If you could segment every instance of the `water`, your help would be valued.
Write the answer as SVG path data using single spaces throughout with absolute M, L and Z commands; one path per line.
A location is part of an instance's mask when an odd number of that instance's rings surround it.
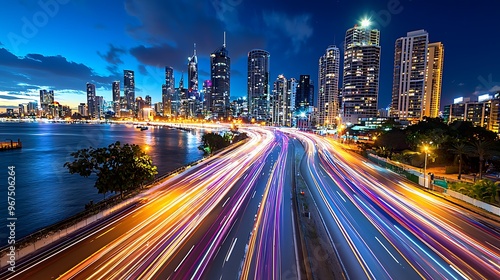
M 201 134 L 166 128 L 151 128 L 142 132 L 133 125 L 111 124 L 68 124 L 46 123 L 0 123 L 0 141 L 4 141 L 22 139 L 23 149 L 4 151 L 0 152 L 0 218 L 7 225 L 7 188 L 8 166 L 15 166 L 16 178 L 15 208 L 16 226 L 16 239 L 19 239 L 35 231 L 71 216 L 85 209 L 85 204 L 91 200 L 97 202 L 103 199 L 105 195 L 97 193 L 97 189 L 93 187 L 96 178 L 84 178 L 77 174 L 70 174 L 63 164 L 74 159 L 69 154 L 81 148 L 96 147 L 104 147 L 116 141 L 149 147 L 147 153 L 152 157 L 153 163 L 157 166 L 159 174 L 164 174 L 188 163 L 202 158 L 203 154 L 196 148 L 200 145 Z M 0 223 L 0 247 L 7 245 L 7 228 Z

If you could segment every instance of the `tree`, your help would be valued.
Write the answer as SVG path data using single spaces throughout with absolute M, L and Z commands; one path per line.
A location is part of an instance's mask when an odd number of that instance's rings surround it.
M 494 150 L 495 146 L 495 142 L 490 140 L 482 141 L 484 140 L 476 140 L 471 143 L 470 147 L 470 151 L 472 155 L 479 158 L 479 180 L 483 179 L 482 178 L 482 172 L 485 161 L 490 157 L 498 154 L 498 152 Z
M 229 142 L 225 140 L 225 138 L 220 135 L 216 133 L 207 133 L 203 135 L 201 140 L 202 140 L 204 146 L 209 148 L 210 152 L 211 153 L 215 151 L 223 148 L 229 145 Z
M 66 162 L 64 165 L 72 175 L 76 173 L 84 177 L 88 177 L 92 174 L 97 174 L 97 179 L 94 185 L 97 189 L 99 193 L 115 192 L 119 192 L 122 199 L 124 192 L 135 189 L 142 186 L 146 182 L 153 179 L 157 172 L 157 167 L 153 165 L 151 158 L 146 153 L 142 151 L 138 145 L 132 144 L 133 145 L 126 144 L 122 146 L 118 141 L 106 147 L 82 149 L 70 154 L 76 159 L 72 162 Z
M 458 178 L 460 181 L 462 173 L 462 168 L 463 156 L 468 154 L 470 150 L 466 144 L 462 141 L 458 141 L 457 143 L 452 144 L 451 148 L 447 150 L 454 154 L 455 154 L 458 160 Z

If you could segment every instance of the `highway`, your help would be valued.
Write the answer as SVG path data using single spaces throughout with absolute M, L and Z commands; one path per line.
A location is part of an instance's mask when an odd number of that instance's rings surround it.
M 205 244 L 198 242 L 204 233 L 203 229 L 211 226 L 229 197 L 234 198 L 227 210 L 230 215 L 218 228 L 218 241 L 220 242 L 237 217 L 236 213 L 246 197 L 251 195 L 255 179 L 263 167 L 255 162 L 263 162 L 269 152 L 269 145 L 273 144 L 274 136 L 269 132 L 253 133 L 252 138 L 241 147 L 214 158 L 204 163 L 189 169 L 181 176 L 173 177 L 146 196 L 147 202 L 123 212 L 117 217 L 105 223 L 100 223 L 80 235 L 45 253 L 40 253 L 30 259 L 18 264 L 15 275 L 3 271 L 0 277 L 25 279 L 29 278 L 46 279 L 59 277 L 63 279 L 102 278 L 110 279 L 137 278 L 166 278 L 176 273 L 191 251 L 203 247 L 204 254 L 196 254 L 200 256 L 208 256 L 214 253 L 217 246 L 205 248 Z M 204 273 L 202 268 L 207 266 L 210 257 L 201 257 L 194 271 L 189 272 L 195 277 Z M 240 178 L 240 188 L 233 188 L 237 182 L 236 178 Z
M 306 147 L 307 155 L 301 166 L 301 171 L 309 186 L 311 193 L 323 218 L 325 227 L 330 235 L 332 244 L 335 244 L 347 275 L 351 279 L 372 278 L 443 278 L 448 279 L 479 278 L 492 279 L 498 277 L 500 254 L 497 244 L 500 236 L 499 224 L 469 211 L 451 204 L 419 189 L 411 183 L 396 174 L 373 165 L 361 157 L 345 152 L 339 144 L 322 137 L 305 133 L 297 135 Z
M 500 270 L 500 224 L 428 193 L 397 174 L 379 167 L 358 155 L 345 151 L 344 147 L 331 139 L 297 131 L 255 127 L 251 129 L 240 128 L 251 136 L 249 140 L 235 148 L 221 153 L 169 179 L 141 195 L 142 199 L 112 216 L 94 224 L 16 264 L 16 272 L 0 271 L 0 279 L 265 279 L 300 279 L 298 247 L 292 207 L 295 145 L 304 145 L 305 153 L 298 171 L 306 183 L 311 197 L 320 214 L 323 225 L 338 256 L 347 279 L 496 279 Z

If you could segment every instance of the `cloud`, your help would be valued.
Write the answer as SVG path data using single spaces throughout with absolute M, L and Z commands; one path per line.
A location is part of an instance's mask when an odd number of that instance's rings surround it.
M 97 87 L 105 87 L 110 88 L 113 80 L 113 76 L 102 76 L 95 73 L 93 69 L 83 64 L 69 61 L 63 56 L 46 56 L 39 54 L 28 54 L 25 56 L 16 56 L 4 48 L 0 48 L 0 91 L 17 92 L 26 91 L 39 88 L 49 88 L 57 90 L 75 90 L 80 91 L 85 89 L 86 82 L 90 82 L 95 83 Z
M 489 92 L 493 92 L 495 93 L 500 91 L 500 85 L 496 85 L 492 87 L 489 91 Z
M 175 5 L 167 1 L 153 1 L 125 0 L 125 9 L 129 15 L 137 19 L 138 23 L 127 27 L 128 34 L 135 39 L 143 43 L 131 49 L 130 53 L 146 65 L 162 67 L 169 65 L 177 69 L 185 69 L 185 60 L 193 51 L 193 46 L 195 42 L 198 56 L 208 56 L 223 44 L 223 32 L 227 30 L 227 48 L 232 59 L 241 56 L 246 56 L 249 50 L 256 48 L 264 48 L 266 41 L 261 29 L 254 29 L 248 26 L 244 27 L 239 23 L 240 11 L 244 8 L 241 0 L 224 1 L 178 0 Z M 220 6 L 219 2 L 225 2 L 225 7 Z
M 292 48 L 292 53 L 297 53 L 300 49 L 303 44 L 311 37 L 313 33 L 313 29 L 310 22 L 311 17 L 309 14 L 305 14 L 294 16 L 286 15 L 288 14 L 272 11 L 263 11 L 263 18 L 266 25 L 270 29 L 275 32 L 280 33 L 285 36 L 291 41 L 293 49 Z
M 126 50 L 116 47 L 111 44 L 108 44 L 110 48 L 106 54 L 102 54 L 101 52 L 97 51 L 97 54 L 102 58 L 112 65 L 116 65 L 123 64 L 123 62 L 120 57 L 120 55 L 125 54 Z

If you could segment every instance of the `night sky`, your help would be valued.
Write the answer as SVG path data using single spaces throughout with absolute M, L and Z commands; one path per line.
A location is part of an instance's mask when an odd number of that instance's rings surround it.
M 391 0 L 385 1 L 317 0 L 300 1 L 238 0 L 169 0 L 165 1 L 141 0 L 104 1 L 100 0 L 13 0 L 2 2 L 0 32 L 0 108 L 15 107 L 19 104 L 39 100 L 39 89 L 54 89 L 56 101 L 74 107 L 79 103 L 86 102 L 85 83 L 96 83 L 97 94 L 111 101 L 111 81 L 120 80 L 123 94 L 123 69 L 134 70 L 136 75 L 136 96 L 152 95 L 153 103 L 161 101 L 161 86 L 164 81 L 164 66 L 174 66 L 177 86 L 182 71 L 186 72 L 188 56 L 192 55 L 194 42 L 197 47 L 201 85 L 209 76 L 209 54 L 221 46 L 223 41 L 223 31 L 227 31 L 227 47 L 231 60 L 231 99 L 246 96 L 247 52 L 254 48 L 263 48 L 271 53 L 271 82 L 280 74 L 298 79 L 300 74 L 309 74 L 317 86 L 318 59 L 329 45 L 336 44 L 343 54 L 343 40 L 346 30 L 368 16 L 380 31 L 382 51 L 380 79 L 379 107 L 387 107 L 390 101 L 395 40 L 410 31 L 421 29 L 428 31 L 430 42 L 443 41 L 445 52 L 441 105 L 450 103 L 458 96 L 470 97 L 500 89 L 500 1 L 455 1 Z

